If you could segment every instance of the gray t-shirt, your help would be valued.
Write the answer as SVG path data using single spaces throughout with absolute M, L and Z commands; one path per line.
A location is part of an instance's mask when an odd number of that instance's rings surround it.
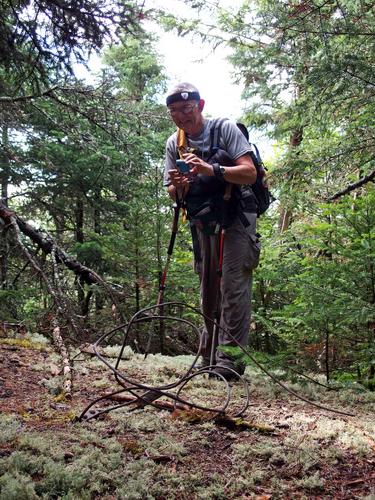
M 234 122 L 226 120 L 222 122 L 219 148 L 225 151 L 234 160 L 245 154 L 249 153 L 253 149 L 242 133 Z M 196 136 L 187 136 L 188 147 L 201 151 L 203 159 L 207 159 L 210 155 L 211 141 L 211 129 L 215 124 L 216 120 L 210 119 L 205 119 L 204 127 L 201 133 Z M 176 169 L 177 131 L 168 138 L 166 145 L 166 152 L 164 178 L 164 186 L 170 185 L 169 170 Z

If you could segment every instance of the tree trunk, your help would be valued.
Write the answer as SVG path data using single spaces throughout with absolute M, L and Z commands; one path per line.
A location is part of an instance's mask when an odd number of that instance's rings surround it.
M 329 340 L 329 331 L 327 326 L 325 334 L 325 362 L 326 380 L 328 384 L 330 380 L 330 368 L 329 351 L 330 345 Z
M 84 219 L 84 209 L 83 202 L 78 195 L 76 200 L 75 215 L 75 221 L 76 225 L 75 230 L 75 237 L 76 243 L 82 244 L 84 241 L 83 223 Z M 88 313 L 89 306 L 86 301 L 85 296 L 84 285 L 84 281 L 80 278 L 76 281 L 77 287 L 77 294 L 78 304 L 82 315 L 84 316 Z
M 77 243 L 83 243 L 84 241 L 83 225 L 84 215 L 84 208 L 83 203 L 80 197 L 78 196 L 76 200 L 75 219 L 76 225 L 75 234 L 76 238 L 75 238 Z
M 57 349 L 62 359 L 63 388 L 63 396 L 67 399 L 72 399 L 72 373 L 70 360 L 68 351 L 66 347 L 65 343 L 61 334 L 61 329 L 56 319 L 54 322 L 53 335 L 53 339 Z
M 139 252 L 138 243 L 136 243 L 137 245 L 136 251 L 135 268 L 135 302 L 136 312 L 140 311 L 141 306 L 140 305 L 140 284 L 139 286 L 140 280 L 139 257 Z
M 3 150 L 0 161 L 1 163 L 0 173 L 1 185 L 1 197 L 3 202 L 7 203 L 8 196 L 9 180 L 10 170 L 9 159 L 6 151 L 9 144 L 8 129 L 7 125 L 5 123 L 2 129 L 2 138 Z M 8 285 L 8 255 L 9 251 L 8 244 L 7 228 L 5 224 L 4 227 L 0 226 L 1 235 L 0 233 L 0 289 L 7 289 Z
M 55 245 L 55 243 L 49 235 L 36 229 L 19 217 L 14 214 L 7 206 L 0 202 L 0 219 L 6 224 L 12 224 L 12 220 L 13 218 L 19 229 L 24 235 L 29 237 L 34 243 L 36 243 L 45 254 L 50 254 L 55 246 L 56 254 L 56 259 L 58 263 L 63 263 L 66 267 L 74 272 L 78 276 L 82 277 L 85 283 L 90 284 L 96 284 L 105 285 L 105 282 L 92 270 L 83 265 L 78 260 L 74 259 L 61 249 Z M 108 291 L 111 292 L 111 291 L 108 287 Z
M 280 209 L 278 229 L 280 234 L 286 231 L 290 226 L 292 219 L 292 211 L 289 207 L 281 206 Z M 303 137 L 303 128 L 299 128 L 294 130 L 290 138 L 289 145 L 289 149 L 292 150 L 299 146 L 301 144 Z M 292 176 L 288 180 L 292 181 Z
M 94 201 L 94 232 L 99 235 L 101 234 L 101 207 L 102 203 L 101 192 L 101 185 L 95 190 Z M 103 298 L 99 291 L 95 295 L 95 306 L 96 312 L 101 311 L 103 308 L 104 303 Z M 102 265 L 102 261 L 101 256 L 98 260 L 96 269 L 99 274 L 101 274 L 103 266 Z
M 369 352 L 373 352 L 375 347 L 375 322 L 368 322 L 369 340 Z M 368 387 L 371 391 L 375 391 L 375 366 L 373 362 L 370 362 L 370 365 L 368 371 Z
M 159 187 L 160 185 L 158 168 L 155 166 L 155 194 L 157 219 L 156 234 L 156 249 L 158 272 L 158 283 L 160 287 L 163 273 L 162 250 L 161 246 L 162 238 L 162 233 L 161 212 L 162 214 L 160 199 L 160 191 Z M 165 329 L 165 321 L 161 318 L 160 318 L 158 327 L 159 331 L 160 347 L 162 353 L 164 349 Z M 159 308 L 158 313 L 161 317 L 164 313 L 163 308 Z

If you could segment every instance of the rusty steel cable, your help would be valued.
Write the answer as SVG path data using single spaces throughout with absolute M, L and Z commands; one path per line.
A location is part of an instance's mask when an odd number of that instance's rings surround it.
M 195 368 L 201 351 L 201 341 L 199 345 L 198 350 L 191 364 L 184 375 L 171 383 L 158 386 L 152 386 L 130 379 L 119 367 L 131 329 L 134 325 L 157 320 L 172 321 L 188 325 L 200 339 L 200 333 L 198 327 L 190 321 L 181 317 L 156 314 L 150 314 L 150 311 L 161 308 L 177 306 L 187 308 L 199 315 L 204 316 L 197 308 L 180 302 L 168 302 L 147 307 L 135 313 L 128 323 L 117 327 L 102 335 L 92 346 L 97 358 L 113 372 L 116 382 L 123 388 L 98 398 L 86 407 L 78 418 L 80 420 L 89 420 L 100 415 L 121 407 L 133 405 L 135 409 L 149 405 L 157 407 L 154 400 L 164 397 L 171 399 L 176 407 L 180 404 L 184 407 L 192 408 L 213 413 L 213 419 L 216 415 L 225 413 L 230 403 L 232 392 L 231 386 L 221 374 L 215 372 L 216 365 L 212 365 L 199 369 Z M 196 377 L 204 374 L 213 375 L 224 382 L 226 391 L 225 400 L 221 406 L 216 408 L 205 406 L 181 397 L 180 394 L 186 384 Z M 120 330 L 124 331 L 123 341 L 114 366 L 100 353 L 99 348 L 104 340 L 108 341 Z M 109 400 L 114 396 L 127 392 L 134 396 L 134 400 L 118 404 L 111 407 L 101 408 L 95 411 L 90 409 L 100 401 Z M 242 408 L 231 416 L 236 417 L 241 416 L 249 406 L 250 396 L 249 386 L 246 380 L 233 369 L 233 375 L 241 381 L 244 389 L 245 401 Z M 177 393 L 169 392 L 177 388 Z M 135 391 L 141 391 L 140 395 Z
M 196 369 L 196 364 L 201 352 L 201 340 L 194 359 L 184 375 L 171 383 L 158 386 L 153 386 L 130 379 L 119 367 L 129 335 L 132 327 L 143 322 L 151 322 L 156 320 L 173 321 L 188 325 L 201 339 L 198 327 L 189 320 L 177 316 L 154 314 L 150 314 L 150 312 L 161 307 L 174 307 L 185 308 L 213 322 L 217 328 L 224 330 L 217 322 L 205 316 L 201 311 L 194 307 L 180 302 L 168 302 L 147 307 L 135 313 L 128 323 L 119 326 L 102 335 L 93 346 L 96 355 L 114 374 L 116 382 L 123 388 L 98 398 L 86 407 L 77 420 L 89 420 L 105 413 L 127 406 L 133 406 L 132 411 L 150 405 L 158 408 L 157 400 L 162 397 L 171 399 L 175 407 L 181 407 L 210 412 L 213 418 L 226 412 L 230 402 L 232 393 L 232 387 L 222 375 L 214 372 L 217 365 L 211 365 L 200 369 Z M 225 383 L 226 397 L 222 405 L 217 408 L 208 407 L 181 397 L 180 394 L 186 384 L 198 376 L 206 374 L 209 376 L 213 375 Z M 289 393 L 299 399 L 320 409 L 348 416 L 355 416 L 354 414 L 334 409 L 307 399 L 288 387 L 259 363 L 244 346 L 240 345 L 230 332 L 226 332 L 233 342 L 254 364 L 277 384 Z M 105 340 L 109 340 L 120 330 L 124 331 L 123 341 L 114 367 L 99 351 L 100 344 Z M 91 410 L 93 406 L 102 401 L 109 400 L 114 396 L 127 392 L 132 395 L 133 399 L 108 407 Z M 245 401 L 242 408 L 231 416 L 238 417 L 244 414 L 250 403 L 250 393 L 247 381 L 233 369 L 233 373 L 243 385 L 245 397 Z M 170 392 L 174 388 L 178 392 Z
M 86 407 L 77 420 L 89 420 L 116 409 L 133 405 L 133 409 L 142 408 L 148 405 L 158 407 L 156 403 L 158 399 L 165 397 L 173 400 L 174 407 L 179 406 L 211 412 L 214 418 L 225 413 L 229 405 L 232 393 L 231 386 L 222 374 L 214 371 L 217 365 L 213 364 L 213 349 L 211 353 L 210 365 L 196 370 L 196 364 L 202 350 L 201 335 L 196 325 L 190 321 L 180 317 L 164 315 L 164 308 L 175 306 L 186 308 L 213 323 L 215 335 L 221 330 L 229 337 L 254 364 L 277 384 L 285 390 L 299 399 L 321 409 L 348 416 L 354 416 L 353 414 L 324 406 L 309 400 L 293 391 L 262 366 L 251 354 L 248 349 L 241 345 L 230 332 L 219 325 L 219 318 L 213 320 L 196 308 L 187 304 L 178 302 L 163 302 L 166 278 L 173 251 L 178 228 L 179 211 L 184 202 L 177 197 L 174 207 L 174 215 L 170 242 L 167 252 L 168 256 L 160 282 L 157 304 L 142 309 L 133 315 L 129 322 L 113 329 L 101 336 L 93 346 L 96 356 L 113 372 L 116 382 L 123 388 L 98 398 Z M 164 326 L 164 322 L 169 320 L 179 322 L 192 328 L 200 340 L 198 350 L 192 363 L 184 375 L 172 383 L 155 387 L 132 380 L 119 368 L 131 328 L 135 325 L 157 320 Z M 189 382 L 196 377 L 205 374 L 218 378 L 225 383 L 226 397 L 223 405 L 218 408 L 206 407 L 180 397 L 180 393 Z M 109 341 L 120 329 L 124 331 L 122 345 L 115 366 L 111 365 L 98 349 L 100 345 L 105 339 Z M 229 369 L 238 380 L 242 382 L 244 388 L 245 398 L 243 408 L 231 416 L 236 417 L 244 414 L 250 403 L 250 393 L 247 381 L 235 370 Z M 128 392 L 133 398 L 113 406 L 90 410 L 101 401 L 109 400 L 115 396 Z M 149 336 L 145 354 L 145 359 L 151 346 L 153 330 L 149 328 Z M 222 263 L 225 230 L 222 234 L 220 249 L 220 268 Z M 231 186 L 229 183 L 226 190 L 226 201 L 230 195 Z M 178 389 L 176 393 L 168 392 L 174 389 Z M 156 314 L 151 312 L 156 310 Z

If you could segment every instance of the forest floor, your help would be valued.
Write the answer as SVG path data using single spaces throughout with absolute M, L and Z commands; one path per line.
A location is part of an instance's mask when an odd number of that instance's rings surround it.
M 228 428 L 205 418 L 194 418 L 189 414 L 156 409 L 150 406 L 130 412 L 125 407 L 83 423 L 75 419 L 92 400 L 117 387 L 109 369 L 96 358 L 78 351 L 74 361 L 74 389 L 71 401 L 60 400 L 61 380 L 58 357 L 48 344 L 0 338 L 0 500 L 45 498 L 84 499 L 275 499 L 330 498 L 345 499 L 360 498 L 375 499 L 375 394 L 355 386 L 334 392 L 310 383 L 285 382 L 294 390 L 313 401 L 356 414 L 350 417 L 319 409 L 293 397 L 253 367 L 248 366 L 245 375 L 250 387 L 250 405 L 243 418 L 253 424 L 265 427 L 263 431 L 238 427 Z M 146 359 L 126 348 L 122 369 L 136 380 L 158 385 L 175 380 L 184 373 L 192 358 L 187 356 L 166 357 L 159 355 L 149 355 Z M 193 378 L 186 388 L 186 396 L 202 404 L 219 405 L 226 398 L 225 383 L 202 376 Z M 229 409 L 233 411 L 244 402 L 243 386 L 236 382 L 232 387 L 233 398 Z M 116 350 L 112 347 L 107 349 L 109 355 Z

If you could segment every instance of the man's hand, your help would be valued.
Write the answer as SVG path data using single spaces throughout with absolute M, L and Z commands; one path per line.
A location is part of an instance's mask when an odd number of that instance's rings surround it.
M 172 169 L 168 171 L 171 183 L 168 187 L 168 192 L 172 199 L 176 200 L 178 194 L 179 198 L 186 196 L 189 188 L 189 180 L 187 176 L 182 174 L 178 169 Z
M 185 162 L 189 164 L 190 168 L 190 173 L 194 175 L 201 174 L 208 176 L 214 176 L 214 173 L 212 165 L 210 165 L 194 154 L 190 153 L 191 154 L 185 154 L 183 158 Z
M 249 154 L 245 154 L 233 161 L 233 166 L 229 166 L 225 169 L 224 180 L 234 184 L 253 184 L 256 179 L 256 169 Z M 194 154 L 186 154 L 183 159 L 191 168 L 190 173 L 193 175 L 202 174 L 208 176 L 215 176 L 213 166 L 207 163 Z
M 182 188 L 188 186 L 189 182 L 189 181 L 186 175 L 180 174 L 182 173 L 178 170 L 176 169 L 172 169 L 168 171 L 170 179 L 172 185 L 177 188 Z

